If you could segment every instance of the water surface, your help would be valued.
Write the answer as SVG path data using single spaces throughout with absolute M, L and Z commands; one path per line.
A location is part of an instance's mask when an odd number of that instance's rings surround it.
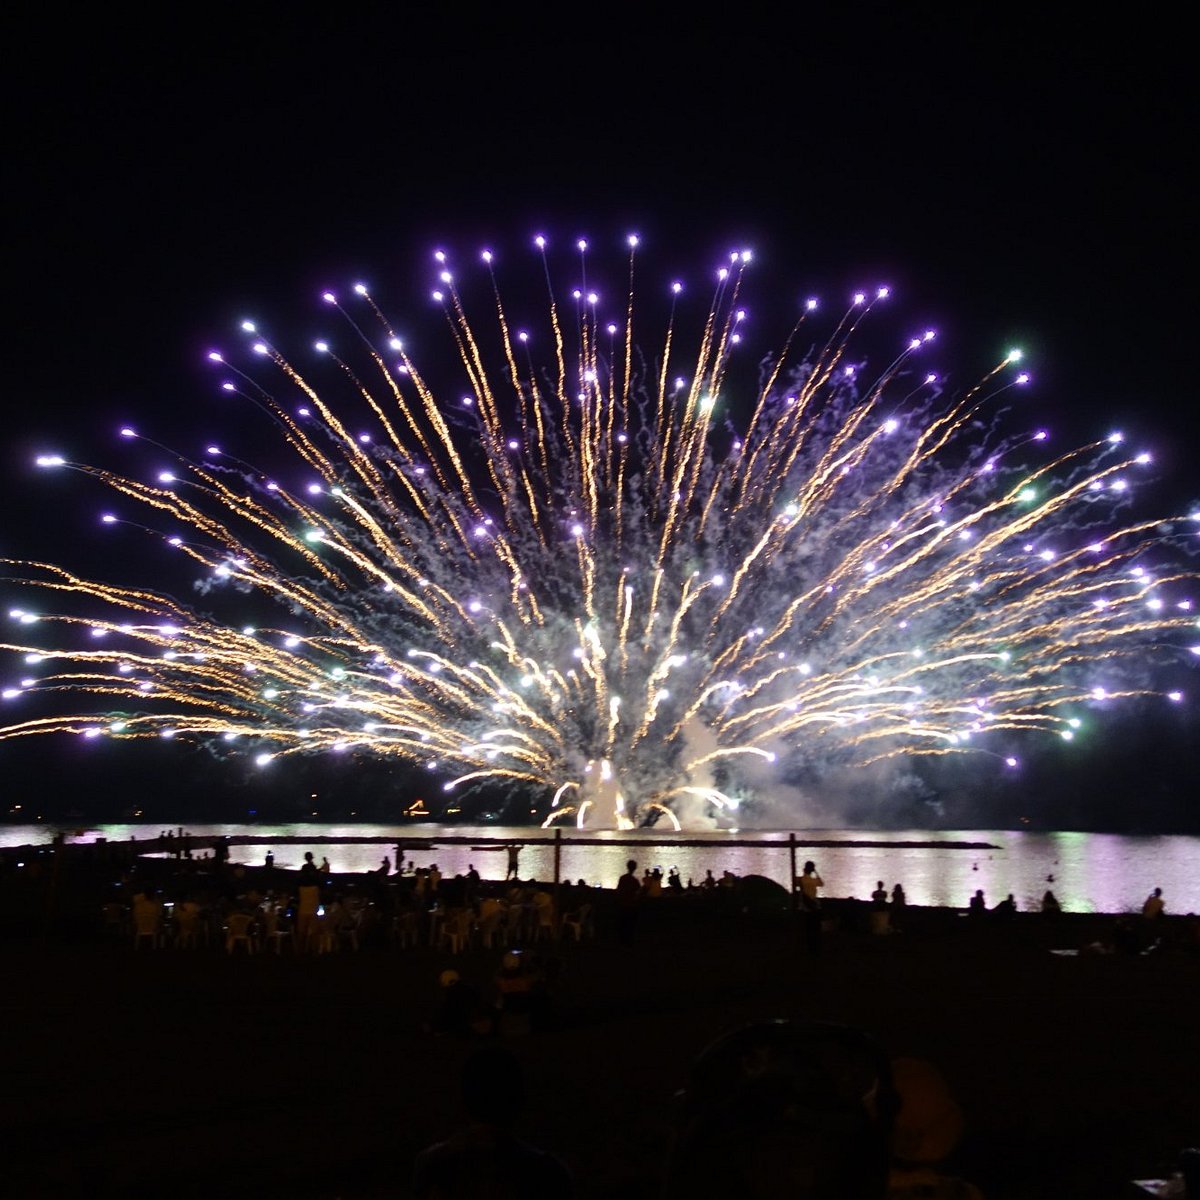
M 912 904 L 963 907 L 978 887 L 992 905 L 1011 892 L 1022 910 L 1038 907 L 1047 887 L 1070 912 L 1137 912 L 1149 891 L 1162 886 L 1169 913 L 1200 912 L 1200 838 L 1179 835 L 1145 836 L 1074 832 L 968 831 L 797 831 L 797 864 L 813 859 L 829 896 L 867 898 L 881 878 L 888 889 L 901 881 Z M 484 878 L 503 879 L 508 859 L 502 846 L 486 844 L 500 838 L 524 843 L 519 862 L 522 878 L 553 879 L 554 849 L 547 831 L 526 827 L 419 824 L 387 825 L 297 823 L 270 825 L 192 825 L 186 831 L 199 836 L 332 838 L 309 845 L 256 843 L 231 847 L 232 861 L 261 864 L 270 848 L 279 867 L 298 867 L 306 848 L 328 858 L 334 872 L 360 872 L 378 868 L 386 854 L 395 869 L 396 844 L 403 839 L 406 859 L 424 867 L 436 862 L 443 874 L 460 874 L 472 863 Z M 586 845 L 561 846 L 562 876 L 612 887 L 630 857 L 644 867 L 675 868 L 698 883 L 707 871 L 764 875 L 786 885 L 789 877 L 788 831 L 738 833 L 735 837 L 752 845 L 730 846 L 728 833 L 686 834 L 693 845 L 675 845 L 671 835 L 654 830 L 620 834 L 596 832 Z M 65 829 L 69 841 L 153 839 L 162 826 L 113 824 L 81 831 Z M 59 827 L 40 825 L 0 825 L 0 846 L 48 843 Z M 992 843 L 994 850 L 959 849 L 950 842 Z M 338 838 L 386 838 L 379 844 L 339 842 Z M 613 844 L 616 839 L 636 840 L 636 847 Z M 841 845 L 814 847 L 816 841 L 837 841 Z M 438 838 L 468 839 L 460 845 Z

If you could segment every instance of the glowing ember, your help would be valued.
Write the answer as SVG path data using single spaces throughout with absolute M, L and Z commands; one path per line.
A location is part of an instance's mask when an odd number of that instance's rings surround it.
M 198 462 L 174 453 L 141 481 L 43 453 L 38 464 L 95 476 L 126 502 L 99 518 L 109 528 L 135 527 L 196 564 L 208 613 L 149 589 L 94 582 L 49 563 L 15 562 L 23 596 L 11 622 L 40 643 L 8 642 L 1 647 L 43 670 L 2 690 L 7 705 L 53 690 L 76 711 L 13 721 L 0 738 L 68 731 L 90 737 L 204 739 L 270 768 L 281 756 L 326 751 L 387 756 L 431 767 L 455 799 L 476 784 L 517 788 L 560 818 L 617 828 L 658 820 L 723 823 L 768 780 L 904 756 L 980 753 L 1013 770 L 1012 742 L 1025 734 L 1083 739 L 1089 709 L 1138 695 L 1184 696 L 1155 688 L 1149 668 L 1200 654 L 1190 595 L 1197 574 L 1177 550 L 1200 531 L 1196 516 L 1122 523 L 1118 517 L 1151 456 L 1124 449 L 1118 435 L 1047 458 L 1051 438 L 1017 407 L 1008 417 L 1026 428 L 1005 434 L 995 398 L 1029 381 L 1012 350 L 970 390 L 948 397 L 927 364 L 934 331 L 903 337 L 882 369 L 859 357 L 860 326 L 889 296 L 886 287 L 854 295 L 845 314 L 822 328 L 819 303 L 805 300 L 784 352 L 765 358 L 747 386 L 733 369 L 751 334 L 742 292 L 750 254 L 733 253 L 716 274 L 712 304 L 698 323 L 675 320 L 686 290 L 673 283 L 652 353 L 637 350 L 633 238 L 629 239 L 628 289 L 614 319 L 586 281 L 586 242 L 576 244 L 581 284 L 564 306 L 552 293 L 538 331 L 512 327 L 485 252 L 493 315 L 471 324 L 446 254 L 437 254 L 437 297 L 457 349 L 454 388 L 435 387 L 363 285 L 322 299 L 346 319 L 350 337 L 321 340 L 309 375 L 247 321 L 248 355 L 209 353 L 225 388 L 266 410 L 293 456 L 267 477 L 216 445 Z M 121 436 L 164 450 L 129 427 Z

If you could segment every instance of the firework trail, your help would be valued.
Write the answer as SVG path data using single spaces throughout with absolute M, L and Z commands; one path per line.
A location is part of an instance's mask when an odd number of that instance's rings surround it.
M 542 238 L 536 240 L 550 297 L 533 335 L 511 323 L 487 252 L 479 280 L 488 285 L 487 320 L 474 322 L 441 253 L 435 294 L 453 338 L 453 385 L 434 384 L 448 357 L 435 355 L 428 377 L 364 285 L 324 299 L 344 323 L 344 344 L 318 342 L 316 365 L 300 369 L 248 322 L 245 356 L 209 355 L 232 391 L 265 411 L 294 457 L 274 476 L 213 445 L 147 482 L 48 454 L 38 461 L 95 476 L 120 498 L 103 522 L 149 532 L 184 556 L 210 615 L 163 592 L 94 581 L 50 562 L 7 560 L 10 585 L 22 589 L 3 648 L 29 673 L 2 693 L 11 705 L 31 693 L 59 693 L 56 711 L 0 727 L 0 739 L 59 732 L 119 739 L 174 737 L 239 748 L 265 766 L 280 756 L 330 751 L 388 757 L 431 767 L 452 803 L 479 785 L 519 789 L 553 819 L 620 828 L 656 820 L 729 819 L 767 763 L 782 777 L 905 756 L 979 753 L 1011 766 L 1021 737 L 1074 737 L 1093 704 L 1159 692 L 1152 668 L 1200 653 L 1190 594 L 1198 575 L 1178 549 L 1197 536 L 1197 515 L 1122 523 L 1133 482 L 1149 456 L 1126 452 L 1119 435 L 1048 457 L 1042 431 L 1003 434 L 1004 394 L 1026 382 L 1013 352 L 972 387 L 950 397 L 922 363 L 934 334 L 924 330 L 871 370 L 857 354 L 860 326 L 888 292 L 856 295 L 839 319 L 807 301 L 782 351 L 753 362 L 754 379 L 738 386 L 748 252 L 728 256 L 702 322 L 677 321 L 675 299 L 643 354 L 632 237 L 618 322 L 601 322 L 579 242 L 580 289 L 559 298 Z

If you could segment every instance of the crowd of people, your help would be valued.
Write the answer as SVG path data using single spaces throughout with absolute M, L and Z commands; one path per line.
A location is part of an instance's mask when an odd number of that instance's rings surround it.
M 444 877 L 436 862 L 418 866 L 398 843 L 395 864 L 385 855 L 378 870 L 355 876 L 333 874 L 328 858 L 306 851 L 298 871 L 277 868 L 269 850 L 260 869 L 227 863 L 227 854 L 216 856 L 217 872 L 197 872 L 182 830 L 174 839 L 182 863 L 165 888 L 152 886 L 134 870 L 126 873 L 104 912 L 111 930 L 132 931 L 137 948 L 167 943 L 320 953 L 371 943 L 427 946 L 455 951 L 474 945 L 496 948 L 557 939 L 566 931 L 578 939 L 595 933 L 598 896 L 584 880 L 552 883 L 519 878 L 519 843 L 508 844 L 505 879 L 485 881 L 472 862 L 464 872 Z M 707 869 L 702 880 L 684 879 L 677 868 L 643 867 L 631 858 L 611 891 L 611 927 L 616 943 L 633 945 L 642 914 L 661 896 L 734 896 L 742 881 L 732 871 Z M 792 900 L 807 952 L 820 955 L 825 930 L 831 924 L 823 897 L 826 884 L 811 859 L 794 881 Z M 903 884 L 879 880 L 866 905 L 865 925 L 876 936 L 904 932 L 908 902 Z M 1159 937 L 1167 912 L 1161 887 L 1148 895 L 1136 926 L 1127 919 L 1120 928 L 1143 946 Z M 1019 907 L 1012 892 L 990 907 L 982 888 L 977 888 L 964 909 L 972 921 L 1001 921 L 1015 918 Z M 1063 909 L 1051 888 L 1045 889 L 1039 910 L 1044 917 L 1060 917 Z M 248 936 L 230 940 L 231 917 L 250 916 Z M 1114 946 L 1130 940 L 1115 935 Z
M 333 874 L 327 858 L 319 862 L 309 850 L 297 871 L 276 868 L 270 852 L 260 869 L 239 864 L 201 875 L 190 869 L 165 872 L 149 862 L 124 872 L 102 909 L 106 929 L 117 938 L 132 932 L 135 948 L 221 946 L 232 952 L 240 949 L 317 954 L 366 945 L 421 946 L 458 952 L 475 945 L 491 948 L 557 939 L 564 931 L 579 940 L 595 934 L 593 890 L 584 879 L 553 884 L 517 878 L 485 882 L 473 864 L 455 876 L 444 876 L 436 862 L 423 867 L 401 860 L 402 871 L 394 874 L 386 857 L 379 870 L 360 874 Z
M 412 961 L 416 976 L 428 970 L 423 1030 L 432 1038 L 452 1039 L 469 1064 L 463 1078 L 464 1125 L 418 1157 L 411 1182 L 415 1196 L 443 1196 L 466 1171 L 495 1172 L 528 1197 L 553 1188 L 557 1197 L 573 1194 L 569 1171 L 519 1133 L 520 1090 L 510 1091 L 508 1105 L 478 1104 L 498 1072 L 517 1088 L 510 1049 L 521 1039 L 573 1026 L 578 1000 L 573 920 L 612 957 L 636 965 L 648 961 L 642 946 L 661 946 L 653 915 L 675 913 L 686 923 L 706 912 L 742 919 L 746 880 L 718 867 L 697 878 L 630 858 L 620 876 L 596 883 L 521 879 L 519 844 L 508 849 L 505 877 L 483 878 L 473 863 L 460 873 L 443 873 L 435 861 L 417 865 L 400 844 L 373 871 L 335 873 L 320 853 L 304 852 L 299 868 L 278 867 L 272 853 L 255 865 L 230 863 L 223 855 L 213 870 L 197 871 L 180 843 L 180 856 L 134 859 L 111 892 L 112 930 L 140 951 L 166 945 L 207 947 L 221 953 L 280 952 L 310 955 L 369 947 L 424 948 Z M 863 899 L 840 896 L 835 875 L 809 859 L 797 874 L 790 891 L 779 887 L 784 912 L 794 911 L 798 953 L 829 956 L 831 966 L 851 939 L 874 954 L 879 948 L 866 935 L 901 934 L 917 939 L 936 914 L 911 906 L 903 884 L 879 879 Z M 755 1121 L 774 1121 L 776 1094 L 811 1107 L 813 1078 L 798 1048 L 810 1033 L 793 1028 L 777 1043 L 769 1030 L 759 1048 L 772 1065 L 770 1096 L 756 1092 L 757 1082 L 733 1076 L 730 1094 L 744 1097 L 748 1118 L 743 1131 L 752 1142 L 762 1128 L 798 1157 L 810 1151 L 783 1119 L 768 1128 Z M 979 887 L 959 910 L 943 910 L 964 944 L 1002 929 L 1070 929 L 1054 892 L 1047 886 L 1039 904 L 1008 894 L 993 904 Z M 1112 937 L 1080 949 L 1080 953 L 1146 952 L 1171 930 L 1186 933 L 1185 919 L 1170 917 L 1163 888 L 1154 887 L 1139 910 L 1114 919 Z M 701 1153 L 726 1135 L 697 1108 L 681 1130 L 668 1167 L 681 1195 L 717 1166 Z M 937 1162 L 892 1157 L 887 1168 L 888 1191 L 859 1193 L 900 1198 L 929 1193 Z M 470 955 L 452 940 L 456 914 L 464 914 Z M 747 1162 L 728 1158 L 731 1188 Z M 893 1086 L 901 1088 L 902 1069 L 893 1062 Z M 928 1079 L 929 1072 L 912 1066 L 909 1075 Z M 741 1111 L 726 1110 L 735 1126 Z M 972 1196 L 969 1183 L 957 1195 Z

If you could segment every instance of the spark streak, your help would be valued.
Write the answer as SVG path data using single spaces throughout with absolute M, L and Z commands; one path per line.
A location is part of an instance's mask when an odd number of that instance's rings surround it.
M 557 298 L 544 239 L 536 242 L 550 298 L 542 322 L 551 348 L 545 370 L 531 356 L 538 335 L 511 326 L 491 252 L 483 254 L 490 315 L 482 326 L 467 318 L 470 294 L 438 254 L 438 296 L 455 354 L 432 357 L 427 376 L 363 284 L 346 303 L 325 295 L 350 332 L 344 347 L 322 340 L 310 374 L 250 325 L 246 370 L 222 351 L 208 358 L 234 379 L 221 385 L 266 412 L 292 457 L 270 478 L 213 445 L 199 462 L 178 454 L 148 482 L 46 453 L 37 464 L 95 478 L 143 518 L 106 511 L 105 526 L 151 533 L 191 564 L 212 613 L 153 589 L 99 582 L 47 561 L 5 560 L 22 601 L 8 614 L 18 630 L 0 649 L 41 670 L 2 689 L 9 706 L 46 692 L 53 711 L 0 726 L 0 740 L 44 733 L 232 742 L 264 767 L 283 756 L 346 750 L 436 767 L 449 794 L 477 783 L 519 789 L 553 819 L 623 827 L 732 813 L 751 801 L 763 771 L 820 770 L 905 756 L 980 753 L 1012 766 L 1013 737 L 1075 736 L 1090 705 L 1160 694 L 1154 670 L 1200 654 L 1191 596 L 1196 515 L 1121 523 L 1132 481 L 1150 460 L 1112 437 L 1034 461 L 1045 432 L 1005 432 L 1001 398 L 1028 381 L 1012 351 L 963 394 L 947 396 L 925 364 L 933 331 L 905 339 L 873 378 L 857 342 L 888 290 L 857 294 L 829 333 L 820 331 L 817 304 L 805 303 L 780 353 L 763 356 L 754 383 L 736 368 L 747 342 L 745 251 L 723 263 L 690 359 L 677 284 L 656 352 L 643 356 L 634 332 L 636 238 L 631 238 L 619 320 L 600 319 L 601 296 L 582 284 L 573 305 Z M 449 369 L 460 376 L 456 392 L 431 382 Z

